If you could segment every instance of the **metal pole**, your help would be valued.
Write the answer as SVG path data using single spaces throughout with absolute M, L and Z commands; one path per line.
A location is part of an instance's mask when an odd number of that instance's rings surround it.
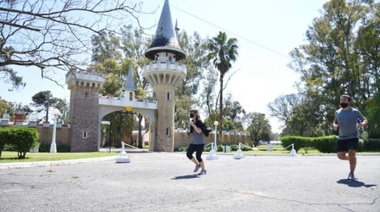
M 214 145 L 215 151 L 216 153 L 218 149 L 217 146 L 217 125 L 215 125 L 215 138 Z
M 52 141 L 50 149 L 50 153 L 57 153 L 56 140 L 56 120 L 58 115 L 56 114 L 54 114 L 54 121 L 53 130 Z

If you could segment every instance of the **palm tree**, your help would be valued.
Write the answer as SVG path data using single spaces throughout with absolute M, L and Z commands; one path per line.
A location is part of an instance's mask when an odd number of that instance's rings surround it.
M 227 38 L 226 32 L 221 32 L 216 36 L 209 40 L 208 45 L 208 49 L 211 51 L 208 55 L 208 61 L 212 61 L 214 66 L 219 70 L 220 74 L 220 79 L 219 77 L 220 82 L 219 101 L 219 123 L 220 129 L 223 129 L 223 86 L 224 88 L 223 81 L 224 77 L 226 73 L 230 70 L 231 66 L 231 62 L 236 61 L 238 54 L 238 48 L 237 42 L 238 42 L 236 38 Z

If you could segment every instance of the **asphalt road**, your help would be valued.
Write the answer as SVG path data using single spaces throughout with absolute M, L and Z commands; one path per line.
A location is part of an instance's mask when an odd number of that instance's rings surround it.
M 116 157 L 55 162 L 15 164 L 0 164 L 0 211 L 14 212 L 23 211 L 139 211 L 163 211 L 167 212 L 188 211 L 251 211 L 266 211 L 319 212 L 323 211 L 344 212 L 380 212 L 380 156 L 357 156 L 358 162 L 355 181 L 350 181 L 346 179 L 348 175 L 348 162 L 337 159 L 334 155 L 324 156 L 261 156 L 247 155 L 242 160 L 233 159 L 232 155 L 219 155 L 219 160 L 206 160 L 207 152 L 203 156 L 207 169 L 207 175 L 199 176 L 193 174 L 193 166 L 184 153 L 158 153 L 128 153 L 131 163 L 116 163 Z

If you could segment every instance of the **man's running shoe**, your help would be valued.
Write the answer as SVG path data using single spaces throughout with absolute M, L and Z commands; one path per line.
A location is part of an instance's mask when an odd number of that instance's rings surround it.
M 201 173 L 200 171 L 198 175 L 206 175 L 207 171 L 206 173 L 206 170 L 201 170 Z
M 348 176 L 348 180 L 355 180 L 355 178 L 354 173 L 350 172 Z

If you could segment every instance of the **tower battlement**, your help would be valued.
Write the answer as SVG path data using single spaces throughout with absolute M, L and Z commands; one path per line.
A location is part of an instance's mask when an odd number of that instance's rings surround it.
M 68 89 L 70 89 L 77 86 L 86 87 L 98 88 L 98 89 L 103 87 L 103 85 L 106 80 L 106 76 L 102 74 L 94 73 L 96 72 L 87 71 L 75 70 L 71 70 L 73 71 L 69 71 L 66 75 L 66 84 L 68 85 Z

